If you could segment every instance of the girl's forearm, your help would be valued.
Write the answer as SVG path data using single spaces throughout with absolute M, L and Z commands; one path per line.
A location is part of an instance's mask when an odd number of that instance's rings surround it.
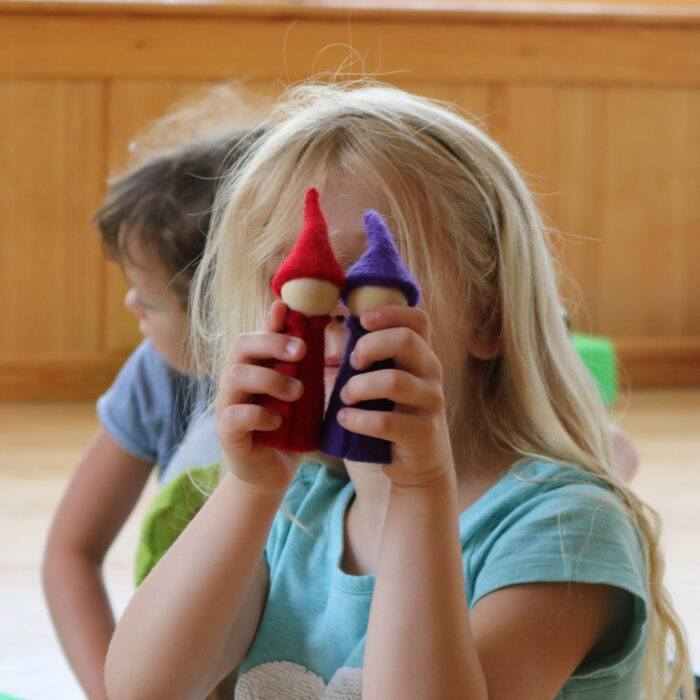
M 426 486 L 392 488 L 381 540 L 379 562 L 368 627 L 363 676 L 363 696 L 366 700 L 399 698 L 403 699 L 436 697 L 464 700 L 487 697 L 485 681 L 471 632 L 462 564 L 455 485 L 453 475 L 446 475 Z
M 118 624 L 107 656 L 106 677 L 110 698 L 145 697 L 190 698 L 201 695 L 219 662 L 232 626 L 261 557 L 271 525 L 284 493 L 260 495 L 228 473 L 213 495 L 138 589 Z
M 100 565 L 83 552 L 52 552 L 46 557 L 43 567 L 43 578 L 45 594 L 53 622 L 64 652 L 87 697 L 98 700 L 107 698 L 104 680 L 104 667 L 107 650 L 114 628 L 114 619 L 101 575 Z

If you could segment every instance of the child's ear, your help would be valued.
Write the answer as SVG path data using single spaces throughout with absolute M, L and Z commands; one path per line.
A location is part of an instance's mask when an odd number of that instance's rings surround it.
M 502 327 L 500 319 L 500 314 L 485 312 L 481 314 L 480 323 L 473 328 L 471 336 L 468 342 L 468 353 L 479 360 L 490 360 L 500 355 L 503 349 L 502 344 Z
M 502 344 L 499 329 L 493 329 L 491 330 L 477 333 L 472 336 L 468 343 L 468 351 L 470 355 L 480 360 L 488 360 L 493 359 L 501 354 L 502 350 Z

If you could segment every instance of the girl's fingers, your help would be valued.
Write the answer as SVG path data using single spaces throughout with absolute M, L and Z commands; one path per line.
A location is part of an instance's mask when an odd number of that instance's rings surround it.
M 398 411 L 375 411 L 353 408 L 343 408 L 338 414 L 338 421 L 340 425 L 349 431 L 365 435 L 384 439 L 394 443 L 402 449 L 414 449 L 419 452 L 423 450 L 426 445 L 434 444 L 444 426 L 444 421 L 439 420 L 438 415 L 415 414 Z
M 238 364 L 273 359 L 284 361 L 297 361 L 305 355 L 306 345 L 302 339 L 283 334 L 287 306 L 282 301 L 275 301 L 271 306 L 264 323 L 263 331 L 243 333 L 236 338 L 227 358 L 226 367 Z
M 358 341 L 350 358 L 350 363 L 355 370 L 362 370 L 367 368 L 375 362 L 392 358 L 398 367 L 420 377 L 442 378 L 442 371 L 440 362 L 424 337 L 412 328 L 402 326 L 377 330 L 361 337 Z
M 272 303 L 265 321 L 264 328 L 265 331 L 274 332 L 280 332 L 283 330 L 287 307 L 281 300 L 276 300 Z
M 297 361 L 305 355 L 306 346 L 303 340 L 282 333 L 265 331 L 244 333 L 238 336 L 228 357 L 227 366 L 257 362 L 273 359 L 284 361 Z
M 256 431 L 265 431 L 277 429 L 283 420 L 280 414 L 255 404 L 233 404 L 225 408 L 219 416 L 218 427 L 218 438 L 223 447 L 235 447 L 246 441 L 252 445 L 251 432 Z
M 218 394 L 215 405 L 217 412 L 223 412 L 225 408 L 231 404 L 238 404 L 247 402 L 254 394 L 265 394 L 283 401 L 297 401 L 303 392 L 303 384 L 299 380 L 267 367 L 249 364 L 237 364 L 226 368 L 222 376 Z
M 306 345 L 302 339 L 289 336 L 283 333 L 286 308 L 284 302 L 274 302 L 271 307 L 265 322 L 263 331 L 242 334 L 237 337 L 229 354 L 226 367 L 221 374 L 215 408 L 219 415 L 229 404 L 248 402 L 254 395 L 265 394 L 287 401 L 297 400 L 304 389 L 301 382 L 259 364 L 272 360 L 295 362 L 302 358 L 306 352 Z
M 412 330 L 429 344 L 431 330 L 429 318 L 426 312 L 419 308 L 415 307 L 391 305 L 392 306 L 381 306 L 364 312 L 360 318 L 361 325 L 368 331 L 373 331 L 395 327 L 404 327 Z
M 340 397 L 346 405 L 351 405 L 367 400 L 385 398 L 390 400 L 397 404 L 412 408 L 431 411 L 441 411 L 444 407 L 444 396 L 440 382 L 420 379 L 408 372 L 394 369 L 384 369 L 353 376 L 345 385 L 341 392 Z
M 283 333 L 285 323 L 286 307 L 283 302 L 276 301 L 271 306 L 262 331 L 242 334 L 237 337 L 229 354 L 227 364 L 220 377 L 219 389 L 215 404 L 216 413 L 220 418 L 232 404 L 242 404 L 250 402 L 255 395 L 265 394 L 283 401 L 296 401 L 303 392 L 303 384 L 298 380 L 264 365 L 272 360 L 284 362 L 295 362 L 302 358 L 306 352 L 306 345 L 302 339 L 289 336 Z M 268 428 L 253 428 L 263 430 Z

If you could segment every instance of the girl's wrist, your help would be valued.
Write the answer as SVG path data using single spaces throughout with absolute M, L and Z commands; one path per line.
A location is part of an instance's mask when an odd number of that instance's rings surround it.
M 292 476 L 279 479 L 270 479 L 258 481 L 250 481 L 240 478 L 233 470 L 229 469 L 228 477 L 230 485 L 238 494 L 251 501 L 263 505 L 281 502 L 292 480 Z
M 451 492 L 456 490 L 456 478 L 454 468 L 451 463 L 439 465 L 427 472 L 415 476 L 402 474 L 400 479 L 391 479 L 391 494 L 399 496 L 410 495 L 414 495 L 417 493 L 428 493 L 435 494 L 443 492 Z

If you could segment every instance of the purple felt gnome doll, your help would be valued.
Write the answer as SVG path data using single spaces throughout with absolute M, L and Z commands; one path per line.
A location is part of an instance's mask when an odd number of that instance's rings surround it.
M 348 361 L 359 339 L 368 332 L 360 324 L 359 316 L 365 311 L 376 306 L 396 304 L 416 306 L 420 295 L 419 288 L 402 262 L 394 243 L 391 233 L 378 213 L 368 210 L 363 220 L 368 242 L 367 250 L 347 274 L 345 287 L 342 297 L 351 314 L 346 322 L 349 336 L 344 355 L 329 401 L 321 431 L 320 450 L 326 454 L 355 461 L 385 464 L 391 463 L 391 443 L 382 439 L 350 432 L 341 427 L 337 421 L 337 412 L 346 405 L 340 398 L 340 392 L 347 381 L 354 375 L 394 367 L 393 359 L 378 361 L 362 371 L 354 370 Z M 392 411 L 394 403 L 387 399 L 376 399 L 356 403 L 355 408 Z

